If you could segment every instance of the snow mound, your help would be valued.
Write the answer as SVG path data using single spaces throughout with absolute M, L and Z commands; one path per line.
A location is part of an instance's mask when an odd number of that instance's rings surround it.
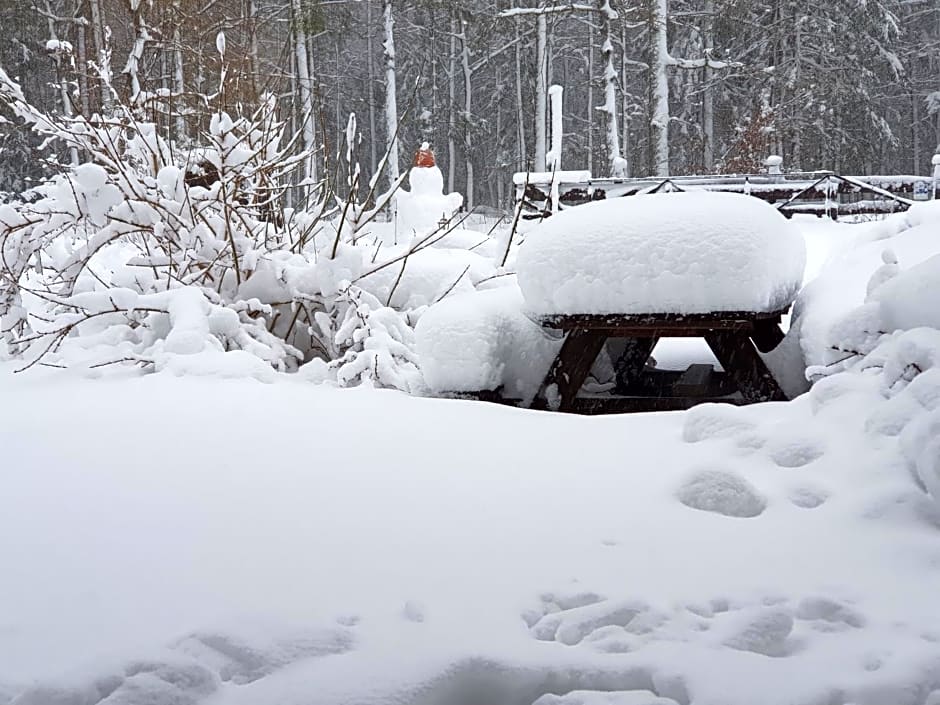
M 505 397 L 531 400 L 537 392 L 562 341 L 548 337 L 539 326 L 524 315 L 521 294 L 516 286 L 512 286 L 450 297 L 434 305 L 423 314 L 415 330 L 418 353 L 425 379 L 432 392 L 473 392 L 503 388 Z
M 806 257 L 804 241 L 796 228 L 768 204 L 748 196 L 723 193 L 694 192 L 648 195 L 594 202 L 559 213 L 531 231 L 519 251 L 517 265 L 519 281 L 528 309 L 539 315 L 583 313 L 701 313 L 715 311 L 777 311 L 789 305 L 800 288 Z
M 797 337 L 807 367 L 830 365 L 843 358 L 857 343 L 869 348 L 882 333 L 924 325 L 934 327 L 940 326 L 940 319 L 929 288 L 940 274 L 940 240 L 937 236 L 938 209 L 918 208 L 876 224 L 851 226 L 859 229 L 857 233 L 849 231 L 841 247 L 836 248 L 816 279 L 806 285 L 795 304 L 793 322 L 788 338 Z M 853 331 L 871 331 L 871 341 L 850 340 Z
M 682 504 L 694 509 L 721 514 L 729 517 L 750 518 L 760 515 L 766 507 L 766 500 L 748 481 L 734 473 L 722 470 L 709 470 L 697 471 L 681 485 L 676 496 Z
M 940 308 L 937 304 L 936 287 L 940 279 L 940 253 L 902 272 L 878 286 L 872 293 L 872 300 L 879 302 L 883 319 L 888 331 L 914 328 L 923 326 L 940 329 Z

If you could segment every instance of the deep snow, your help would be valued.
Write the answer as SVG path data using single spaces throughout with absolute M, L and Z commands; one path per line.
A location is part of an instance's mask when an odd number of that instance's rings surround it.
M 530 704 L 545 693 L 646 690 L 679 703 L 722 705 L 773 703 L 923 704 L 929 689 L 940 686 L 940 555 L 937 511 L 908 474 L 895 439 L 865 430 L 866 409 L 884 401 L 866 378 L 790 403 L 737 408 L 704 406 L 685 414 L 582 418 L 368 390 L 337 390 L 286 379 L 272 384 L 158 376 L 84 381 L 63 373 L 13 377 L 3 369 L 0 439 L 5 470 L 0 507 L 0 691 L 18 703 L 279 703 L 429 703 Z M 634 693 L 622 702 L 667 703 Z
M 585 418 L 514 409 L 484 403 L 413 398 L 397 392 L 312 385 L 302 376 L 204 377 L 193 367 L 141 377 L 115 369 L 95 380 L 73 372 L 37 370 L 14 376 L 12 362 L 0 365 L 0 703 L 22 705 L 756 705 L 938 705 L 940 701 L 940 504 L 940 375 L 940 338 L 927 329 L 893 335 L 872 353 L 874 368 L 831 375 L 797 401 L 740 408 L 706 405 L 684 413 Z M 836 317 L 862 304 L 873 261 L 889 245 L 900 252 L 901 274 L 880 296 L 898 302 L 929 280 L 935 263 L 914 267 L 932 248 L 914 212 L 905 231 L 800 220 L 808 245 L 808 277 L 823 272 L 802 303 Z M 505 327 L 483 344 L 498 348 L 513 338 L 515 305 L 507 314 L 505 290 L 468 295 L 493 299 L 475 314 Z M 804 346 L 825 332 L 822 315 L 800 332 Z M 661 350 L 663 362 L 697 355 L 688 348 Z M 450 347 L 474 355 L 455 332 Z

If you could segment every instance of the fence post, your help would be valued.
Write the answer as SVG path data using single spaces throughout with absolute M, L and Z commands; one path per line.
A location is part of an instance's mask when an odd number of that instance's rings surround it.
M 783 159 L 780 155 L 769 155 L 764 162 L 768 175 L 775 177 L 773 180 L 778 181 L 782 179 L 783 171 L 782 169 Z
M 932 198 L 936 200 L 938 193 L 938 186 L 940 186 L 940 152 L 932 157 L 933 173 L 933 191 Z

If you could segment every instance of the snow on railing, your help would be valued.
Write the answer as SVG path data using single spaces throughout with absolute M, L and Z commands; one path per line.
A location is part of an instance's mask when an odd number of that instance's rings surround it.
M 844 176 L 830 171 L 784 172 L 782 158 L 773 154 L 765 160 L 766 172 L 749 174 L 715 174 L 662 177 L 594 178 L 589 171 L 523 172 L 513 175 L 517 202 L 521 201 L 528 217 L 543 217 L 558 208 L 570 207 L 591 201 L 647 193 L 693 190 L 736 192 L 751 195 L 774 204 L 786 215 L 797 212 L 831 216 L 888 213 L 907 209 L 913 202 L 936 198 L 940 181 L 940 154 L 933 158 L 934 173 L 931 177 L 915 175 L 892 175 Z

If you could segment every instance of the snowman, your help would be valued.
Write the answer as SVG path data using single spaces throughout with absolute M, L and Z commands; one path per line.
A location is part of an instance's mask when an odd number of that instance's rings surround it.
M 413 166 L 409 172 L 410 192 L 400 188 L 395 196 L 398 216 L 398 231 L 425 233 L 437 229 L 440 222 L 451 218 L 463 204 L 463 196 L 458 193 L 444 194 L 444 184 L 442 172 L 436 165 L 434 155 L 425 141 L 415 155 Z

